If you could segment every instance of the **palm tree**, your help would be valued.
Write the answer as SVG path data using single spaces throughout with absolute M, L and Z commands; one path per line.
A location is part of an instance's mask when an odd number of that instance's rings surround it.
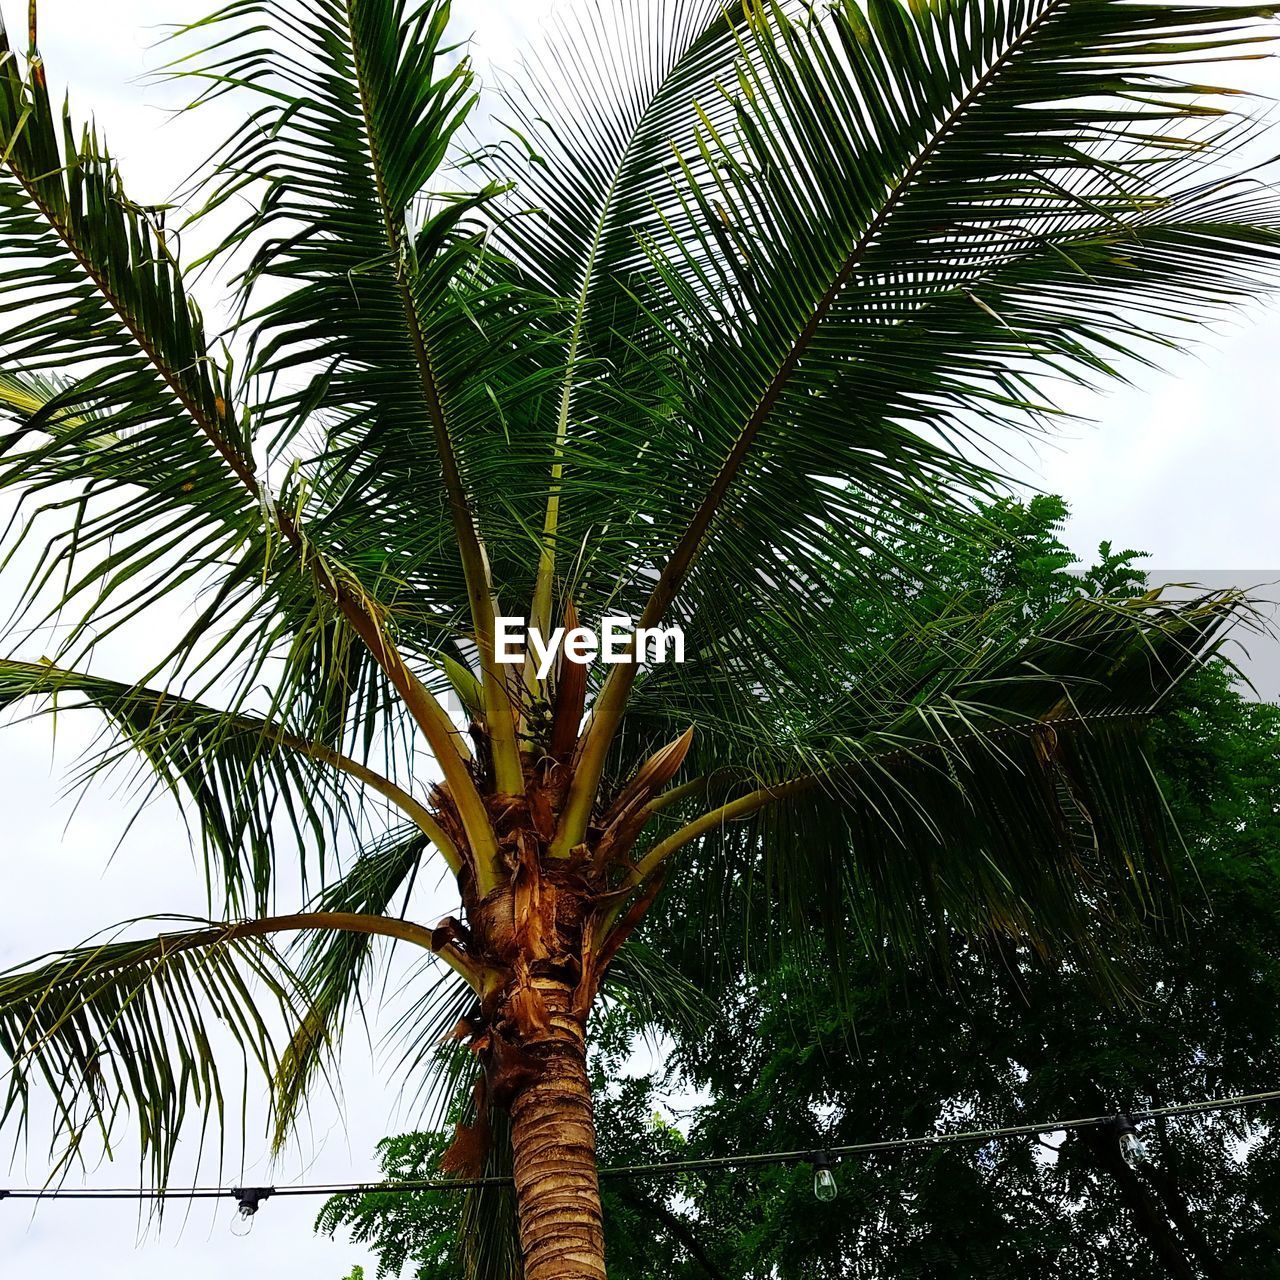
M 671 869 L 711 944 L 744 912 L 764 935 L 819 939 L 828 964 L 866 935 L 890 950 L 948 924 L 1090 956 L 1105 900 L 1151 915 L 1166 830 L 1142 755 L 1143 727 L 1172 683 L 1216 644 L 1236 600 L 1083 599 L 1039 613 L 936 601 L 893 552 L 903 527 L 974 528 L 974 499 L 1001 486 L 984 443 L 1054 423 L 1049 383 L 1106 379 L 1272 286 L 1280 249 L 1280 205 L 1235 153 L 1252 128 L 1226 92 L 1182 79 L 1188 64 L 1248 56 L 1270 33 L 1265 5 L 1171 6 L 1124 0 L 621 1 L 583 5 L 475 138 L 464 131 L 478 100 L 469 63 L 448 41 L 446 0 L 234 0 L 190 29 L 171 72 L 196 80 L 196 104 L 232 94 L 244 119 L 186 194 L 191 217 L 131 201 L 102 139 L 54 111 L 32 10 L 25 58 L 4 46 L 0 82 L 3 481 L 18 497 L 8 562 L 27 556 L 18 613 L 35 627 L 58 616 L 57 646 L 0 663 L 2 702 L 100 712 L 108 729 L 84 774 L 130 759 L 181 800 L 204 849 L 213 917 L 137 941 L 131 933 L 33 961 L 0 981 L 0 1039 L 11 1061 L 7 1114 L 23 1118 L 35 1088 L 52 1092 L 65 1163 L 95 1129 L 111 1142 L 132 1116 L 151 1178 L 164 1183 L 183 1124 L 226 1121 L 218 1067 L 228 1040 L 268 1074 L 282 1138 L 389 937 L 441 962 L 421 980 L 408 1065 L 476 1090 L 449 1167 L 481 1169 L 490 1125 L 508 1125 L 525 1276 L 541 1280 L 605 1275 L 584 1042 L 601 989 L 673 1017 L 694 998 L 633 937 Z M 685 630 L 688 662 L 499 662 L 502 617 L 550 630 L 618 616 Z M 108 640 L 186 607 L 181 639 L 142 671 L 101 673 Z M 407 918 L 416 876 L 431 857 L 455 877 L 460 911 L 433 926 Z M 233 280 L 227 325 L 210 333 L 192 296 L 195 280 Z M 283 916 L 272 905 L 295 850 L 308 899 Z

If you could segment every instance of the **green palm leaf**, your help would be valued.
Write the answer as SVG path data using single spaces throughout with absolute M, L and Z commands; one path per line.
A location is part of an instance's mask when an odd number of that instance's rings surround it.
M 269 1084 L 288 1078 L 295 1065 L 294 1046 L 278 1049 L 280 1022 L 301 1022 L 327 993 L 315 964 L 293 969 L 273 939 L 298 931 L 398 938 L 430 949 L 431 932 L 410 923 L 373 915 L 331 910 L 227 923 L 182 921 L 189 927 L 136 941 L 106 941 L 51 955 L 0 975 L 0 1048 L 11 1062 L 4 1116 L 14 1113 L 25 1123 L 33 1085 L 42 1085 L 55 1101 L 55 1142 L 67 1142 L 61 1165 L 78 1158 L 84 1136 L 95 1129 L 110 1151 L 118 1128 L 133 1110 L 141 1151 L 156 1185 L 164 1187 L 188 1114 L 200 1114 L 202 1131 L 212 1122 L 221 1136 L 229 1120 L 219 1072 L 219 1060 L 230 1054 L 242 1070 L 260 1070 Z M 286 1088 L 279 1124 L 291 1124 L 297 1109 Z M 248 1093 L 241 1089 L 241 1108 L 247 1106 Z
M 652 461 L 626 465 L 647 525 L 646 547 L 661 550 L 642 570 L 632 545 L 594 547 L 610 600 L 654 626 L 670 614 L 695 630 L 724 628 L 724 614 L 765 611 L 797 620 L 796 645 L 829 631 L 821 586 L 834 562 L 869 597 L 877 594 L 876 552 L 903 515 L 940 524 L 995 478 L 954 446 L 1043 415 L 1046 379 L 1084 380 L 1111 372 L 1117 354 L 1144 349 L 1143 334 L 1214 316 L 1250 289 L 1274 287 L 1279 224 L 1273 193 L 1238 179 L 1204 182 L 1206 158 L 1232 153 L 1245 126 L 1212 89 L 1171 79 L 1180 57 L 1235 56 L 1265 37 L 1266 7 L 1148 7 L 1111 0 L 1014 0 L 1006 4 L 948 3 L 910 8 L 887 2 L 837 4 L 815 19 L 794 20 L 778 5 L 754 3 L 738 76 L 717 91 L 733 108 L 729 125 L 706 113 L 662 204 L 665 218 L 646 241 L 651 268 L 644 293 L 651 331 L 632 345 L 666 351 L 683 371 L 684 393 L 636 437 L 611 426 L 597 465 L 616 472 L 619 446 Z M 636 668 L 616 667 L 601 703 L 559 846 L 576 841 Z M 1024 282 L 1006 316 L 981 295 L 991 276 L 1017 268 Z M 1105 304 L 1080 312 L 1080 276 L 1101 253 L 1111 255 L 1096 292 Z M 688 433 L 688 451 L 642 448 L 674 415 Z M 911 352 L 885 370 L 875 336 L 896 337 L 910 326 Z M 565 511 L 573 512 L 574 467 L 561 484 Z M 596 466 L 579 464 L 586 487 L 599 484 Z M 818 587 L 797 608 L 797 582 Z M 592 596 L 587 583 L 573 585 L 579 607 Z M 921 382 L 902 386 L 903 369 L 921 371 Z
M 140 803 L 146 803 L 154 789 L 161 786 L 194 811 L 196 833 L 204 845 L 210 901 L 230 908 L 263 910 L 269 902 L 284 830 L 292 831 L 304 860 L 309 842 L 332 845 L 355 824 L 366 805 L 358 785 L 385 798 L 428 831 L 447 851 L 450 846 L 421 803 L 363 764 L 322 743 L 309 742 L 282 725 L 241 713 L 225 711 L 157 689 L 131 685 L 41 663 L 0 660 L 0 709 L 33 702 L 33 714 L 66 714 L 76 709 L 93 710 L 105 717 L 114 734 L 81 765 L 84 781 L 108 767 L 133 760 L 140 773 Z
M 987 421 L 1039 403 L 1025 374 L 1097 374 L 1096 350 L 1115 354 L 1117 329 L 1175 297 L 1209 316 L 1275 262 L 1275 207 L 1265 188 L 1194 180 L 1208 154 L 1227 153 L 1238 140 L 1239 120 L 1212 103 L 1212 90 L 1162 79 L 1182 45 L 1192 54 L 1217 41 L 1223 57 L 1264 33 L 1247 25 L 1269 11 L 1233 7 L 1234 27 L 1221 28 L 1226 11 L 1061 1 L 981 7 L 960 3 L 909 10 L 893 3 L 873 6 L 837 5 L 824 21 L 795 22 L 777 6 L 755 5 L 737 82 L 708 97 L 703 123 L 668 191 L 654 194 L 665 216 L 647 240 L 653 268 L 650 319 L 697 374 L 678 413 L 698 428 L 701 476 L 642 469 L 657 543 L 664 519 L 689 521 L 719 473 L 735 495 L 710 549 L 745 550 L 753 516 L 790 497 L 789 486 L 810 480 L 809 515 L 826 518 L 834 537 L 868 541 L 858 502 L 890 498 L 910 510 L 937 499 L 928 480 L 955 481 L 955 459 L 931 446 L 936 431 L 954 436 L 967 409 Z M 914 319 L 915 359 L 957 376 L 954 391 L 885 403 L 860 393 L 859 374 L 884 372 L 868 342 L 897 337 Z M 1025 285 L 1038 325 L 1023 338 L 1016 314 L 1003 321 L 972 301 L 992 272 L 1017 264 L 1045 272 Z M 1100 307 L 1090 324 L 1071 299 L 1100 249 L 1122 262 L 1129 244 L 1156 273 L 1116 271 L 1100 285 L 1123 313 Z M 1179 283 L 1179 221 L 1219 288 L 1201 292 L 1203 274 Z M 974 349 L 993 333 L 1012 348 L 1018 369 L 995 368 Z M 954 308 L 933 327 L 932 307 L 968 302 L 968 323 L 956 326 Z M 1143 229 L 1171 223 L 1171 241 L 1143 245 Z M 855 490 L 841 511 L 837 489 L 811 481 L 832 476 Z M 793 564 L 813 558 L 813 548 L 785 543 L 781 549 Z M 884 109 L 885 96 L 911 106 L 898 116 Z M 776 521 L 759 553 L 778 548 Z M 1076 243 L 1087 256 L 1068 276 Z M 718 497 L 702 519 L 721 513 Z M 860 422 L 863 403 L 877 414 Z
M 410 6 L 403 0 L 326 0 L 302 16 L 287 4 L 241 0 L 189 30 L 214 42 L 210 56 L 177 64 L 179 71 L 210 81 L 205 100 L 235 87 L 265 99 L 218 156 L 210 181 L 212 209 L 250 189 L 255 209 L 222 247 L 251 254 L 241 279 L 251 375 L 267 391 L 256 407 L 277 448 L 305 431 L 311 449 L 301 463 L 314 529 L 349 562 L 362 565 L 420 648 L 433 648 L 450 634 L 468 634 L 457 615 L 472 614 L 491 703 L 500 698 L 492 668 L 492 591 L 481 538 L 504 549 L 523 538 L 503 507 L 473 502 L 495 450 L 505 461 L 504 495 L 516 493 L 507 447 L 543 375 L 524 346 L 541 303 L 529 290 L 514 292 L 500 264 L 486 257 L 474 211 L 497 191 L 495 185 L 463 197 L 443 190 L 445 153 L 474 102 L 469 65 L 443 44 L 450 6 L 441 0 Z M 440 519 L 419 519 L 425 495 Z M 508 743 L 498 765 L 514 773 Z M 253 309 L 260 292 L 271 299 Z
M 881 652 L 875 666 L 848 673 L 806 712 L 788 698 L 771 710 L 757 703 L 758 724 L 741 732 L 735 754 L 728 722 L 688 764 L 700 779 L 653 806 L 668 830 L 636 864 L 637 895 L 689 842 L 702 842 L 695 884 L 680 878 L 678 895 L 698 901 L 694 915 L 723 921 L 705 935 L 721 945 L 740 917 L 763 931 L 760 952 L 819 939 L 837 969 L 846 949 L 877 937 L 904 951 L 940 936 L 931 921 L 946 920 L 972 935 L 1001 934 L 1061 953 L 1078 949 L 1093 968 L 1105 971 L 1128 921 L 1170 919 L 1168 850 L 1177 843 L 1144 753 L 1148 729 L 1171 688 L 1215 650 L 1240 605 L 1231 594 L 1178 603 L 1153 594 L 1129 600 L 1072 600 L 1045 619 L 1028 620 L 1009 608 L 938 616 Z M 704 723 L 715 713 L 689 706 L 685 714 Z
M 292 1008 L 299 995 L 295 980 L 267 939 L 239 939 L 226 927 L 206 923 L 154 939 L 106 942 L 72 950 L 0 976 L 0 1045 L 11 1063 L 4 1114 L 26 1117 L 33 1086 L 42 1085 L 56 1101 L 54 1146 L 65 1143 L 60 1169 L 80 1158 L 81 1144 L 95 1130 L 110 1151 L 131 1113 L 141 1151 L 155 1185 L 164 1185 L 188 1119 L 198 1116 L 202 1135 L 211 1124 L 219 1145 L 231 1122 L 219 1067 L 228 1055 L 242 1069 L 262 1070 L 269 1080 L 278 1063 L 273 1022 Z
M 5 327 L 0 335 L 0 410 L 12 426 L 0 439 L 0 485 L 20 491 L 7 562 L 31 544 L 38 547 L 19 605 L 39 626 L 56 615 L 73 619 L 60 642 L 59 655 L 70 655 L 104 639 L 165 599 L 206 592 L 174 656 L 206 669 L 209 683 L 234 674 L 245 697 L 269 659 L 284 652 L 292 678 L 281 682 L 278 698 L 296 710 L 333 696 L 315 685 L 317 667 L 351 652 L 351 636 L 330 589 L 354 576 L 290 523 L 287 538 L 276 517 L 280 508 L 258 480 L 249 420 L 241 414 L 233 367 L 209 342 L 158 212 L 130 201 L 110 156 L 92 131 L 76 140 L 68 116 L 61 139 L 40 67 L 24 81 L 7 46 L 2 44 L 0 254 L 13 265 L 0 282 Z M 352 702 L 386 700 L 385 687 L 367 656 L 350 681 Z
M 82 485 L 75 528 L 50 541 L 37 563 L 31 586 L 42 587 L 56 568 L 64 569 L 67 597 L 96 590 L 101 611 L 115 595 L 134 613 L 163 591 L 230 559 L 265 555 L 252 466 L 230 390 L 230 373 L 206 338 L 198 309 L 188 298 L 158 211 L 141 208 L 126 197 L 109 153 L 91 129 L 77 136 L 69 116 L 57 121 L 41 67 L 25 81 L 4 36 L 0 34 L 0 252 L 6 265 L 0 284 L 5 407 L 17 413 L 17 427 L 2 438 L 0 485 L 22 488 L 24 499 L 78 479 L 86 456 L 99 457 L 98 487 Z M 52 496 L 51 510 L 77 509 L 76 499 Z M 154 571 L 162 561 L 171 570 L 159 584 Z M 53 374 L 57 384 L 25 381 Z

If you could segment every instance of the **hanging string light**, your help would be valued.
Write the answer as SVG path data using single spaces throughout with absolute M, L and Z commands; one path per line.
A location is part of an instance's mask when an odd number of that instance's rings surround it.
M 811 1161 L 814 1173 L 813 1185 L 815 1198 L 821 1202 L 828 1203 L 837 1199 L 838 1187 L 831 1166 L 831 1157 L 827 1151 L 819 1151 L 812 1154 Z
M 1002 1127 L 877 1140 L 834 1147 L 820 1153 L 804 1150 L 745 1153 L 668 1162 L 599 1168 L 600 1179 L 671 1175 L 679 1173 L 783 1164 L 809 1164 L 814 1168 L 816 1196 L 820 1174 L 819 1157 L 827 1158 L 826 1176 L 833 1194 L 836 1186 L 830 1163 L 842 1157 L 958 1145 L 984 1144 L 995 1140 L 1076 1130 L 1111 1128 L 1123 1145 L 1139 1163 L 1150 1158 L 1145 1144 L 1137 1137 L 1135 1123 L 1159 1117 L 1190 1116 L 1280 1102 L 1280 1090 L 1132 1111 L 1120 1117 L 1113 1114 L 1045 1121 Z M 215 1186 L 153 1189 L 125 1188 L 0 1188 L 0 1199 L 161 1201 L 235 1198 L 243 1218 L 251 1219 L 267 1196 L 326 1196 L 382 1193 L 451 1192 L 513 1184 L 509 1175 L 468 1179 L 436 1178 L 432 1179 L 283 1186 L 271 1188 L 228 1188 Z M 1126 1131 L 1116 1126 L 1120 1119 L 1130 1127 Z
M 1130 1168 L 1136 1171 L 1143 1165 L 1150 1162 L 1150 1155 L 1147 1147 L 1140 1137 L 1130 1116 L 1126 1114 L 1120 1114 L 1112 1121 L 1112 1128 L 1117 1140 L 1122 1157 Z
M 252 1229 L 255 1217 L 262 1203 L 275 1192 L 273 1188 L 234 1188 L 231 1193 L 237 1202 L 237 1215 L 231 1226 L 232 1233 L 238 1236 L 247 1236 Z

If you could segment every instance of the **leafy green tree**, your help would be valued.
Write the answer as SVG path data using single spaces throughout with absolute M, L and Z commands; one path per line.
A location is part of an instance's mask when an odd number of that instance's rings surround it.
M 742 991 L 713 1035 L 681 1053 L 679 1078 L 714 1095 L 691 1121 L 690 1154 L 709 1155 L 756 1149 L 813 1149 L 954 1127 L 981 1127 L 1252 1093 L 1273 1085 L 1280 1037 L 1272 991 L 1280 975 L 1280 709 L 1241 698 L 1223 669 L 1196 678 L 1161 727 L 1157 766 L 1193 853 L 1199 884 L 1189 885 L 1179 921 L 1142 946 L 1126 942 L 1129 998 L 1116 1001 L 1074 965 L 1049 965 L 1023 948 L 973 949 L 953 937 L 945 969 L 897 963 L 891 980 L 874 954 L 848 976 L 863 987 L 858 1006 L 848 1015 L 787 966 Z M 1104 1130 L 859 1159 L 839 1163 L 840 1200 L 830 1207 L 813 1200 L 804 1168 L 718 1173 L 673 1200 L 723 1276 L 748 1277 L 776 1267 L 777 1276 L 1052 1276 L 1099 1280 L 1155 1275 L 1268 1279 L 1277 1275 L 1275 1236 L 1277 1143 L 1274 1108 L 1186 1118 L 1143 1126 L 1154 1161 L 1135 1174 L 1121 1161 L 1115 1138 Z
M 1115 939 L 1130 990 L 1118 1000 L 1076 965 L 1048 963 L 1025 947 L 974 948 L 965 938 L 940 933 L 947 952 L 888 963 L 874 950 L 845 969 L 855 999 L 840 1001 L 794 955 L 730 985 L 707 1034 L 675 1045 L 665 1071 L 630 1078 L 625 1066 L 634 1026 L 614 1016 L 596 1098 L 601 1151 L 613 1166 L 771 1150 L 815 1150 L 881 1138 L 1243 1095 L 1273 1084 L 1280 1047 L 1280 1018 L 1270 994 L 1280 979 L 1280 708 L 1244 697 L 1223 662 L 1189 680 L 1157 725 L 1153 763 L 1189 848 L 1188 885 L 1180 915 L 1137 941 Z M 832 1206 L 815 1201 L 808 1165 L 731 1169 L 604 1182 L 606 1235 L 613 1275 L 634 1278 L 880 1276 L 1022 1277 L 1045 1273 L 1074 1280 L 1127 1280 L 1134 1276 L 1275 1278 L 1278 1142 L 1271 1110 L 1191 1116 L 1143 1126 L 1155 1160 L 1136 1175 L 1122 1163 L 1114 1136 L 1105 1130 L 851 1159 L 835 1166 L 841 1194 Z M 901 554 L 927 561 L 949 592 L 966 580 L 994 598 L 1060 601 L 1104 580 L 1143 587 L 1132 553 L 1101 548 L 1099 564 L 1080 574 L 1057 534 L 1066 507 L 1046 496 L 987 512 L 1012 538 L 998 559 L 978 558 L 967 541 L 940 540 L 921 530 Z M 464 1238 L 451 1196 L 397 1194 L 332 1201 L 319 1225 L 372 1242 L 389 1274 L 410 1263 L 428 1280 L 414 1234 L 425 1224 L 456 1251 Z M 671 1091 L 710 1099 L 690 1109 L 684 1136 L 652 1121 L 654 1097 Z M 658 909 L 646 927 L 656 946 L 688 932 L 677 911 Z M 428 1177 L 434 1167 L 426 1157 L 412 1168 L 387 1166 L 388 1177 Z M 675 949 L 671 957 L 699 973 L 700 951 Z
M 26 53 L 0 50 L 0 395 L 8 422 L 0 480 L 21 503 L 9 550 L 26 620 L 61 619 L 53 652 L 18 652 L 0 666 L 0 701 L 99 711 L 110 737 L 88 772 L 130 753 L 186 803 L 206 856 L 213 919 L 58 953 L 0 982 L 0 1043 L 12 1063 L 7 1114 L 22 1117 L 38 1085 L 54 1093 L 64 1154 L 133 1122 L 153 1181 L 164 1182 L 185 1121 L 224 1121 L 218 1061 L 226 1032 L 274 1084 L 281 1141 L 388 939 L 435 955 L 447 973 L 423 980 L 409 1068 L 427 1070 L 450 1029 L 468 1049 L 444 1058 L 446 1086 L 477 1078 L 449 1165 L 475 1171 L 493 1163 L 487 1136 L 507 1125 L 528 1280 L 597 1280 L 605 1274 L 585 1024 L 603 986 L 674 1021 L 689 991 L 629 939 L 694 845 L 706 874 L 682 905 L 716 943 L 745 893 L 767 933 L 838 969 L 850 947 L 849 912 L 896 950 L 948 925 L 1101 961 L 1099 901 L 1121 918 L 1145 907 L 1166 833 L 1141 750 L 1145 719 L 1232 617 L 1234 600 L 1077 599 L 1039 614 L 1018 604 L 890 617 L 903 580 L 884 565 L 904 521 L 947 528 L 998 482 L 969 444 L 1052 419 L 1049 383 L 1095 381 L 1273 286 L 1280 209 L 1231 158 L 1251 125 L 1236 98 L 1185 77 L 1187 64 L 1248 54 L 1269 32 L 1269 6 L 1155 6 L 1124 0 L 897 0 L 590 6 L 499 112 L 513 132 L 479 151 L 461 140 L 477 98 L 470 64 L 449 44 L 446 0 L 234 0 L 189 30 L 174 72 L 243 106 L 242 122 L 198 178 L 193 222 L 130 198 L 103 140 L 55 110 L 31 4 Z M 687 664 L 502 663 L 498 619 L 510 609 L 541 630 L 625 613 L 646 629 L 681 624 L 695 659 Z M 105 641 L 180 603 L 192 608 L 174 651 L 104 674 Z M 461 912 L 432 927 L 411 918 L 412 888 L 429 853 L 455 877 Z M 230 327 L 211 334 L 195 301 L 195 263 L 235 279 Z M 295 843 L 311 900 L 282 916 L 274 902 Z M 278 1045 L 278 1011 L 298 1030 Z
M 1099 990 L 1095 976 L 1070 963 L 1047 964 L 1027 948 L 975 948 L 952 934 L 932 965 L 870 955 L 847 974 L 860 999 L 847 1011 L 785 961 L 763 980 L 742 986 L 711 1037 L 686 1045 L 676 1059 L 676 1080 L 714 1094 L 691 1122 L 689 1155 L 717 1155 L 752 1149 L 811 1149 L 970 1124 L 977 1127 L 1256 1092 L 1274 1081 L 1280 1031 L 1271 992 L 1280 970 L 1280 710 L 1245 696 L 1227 663 L 1216 663 L 1184 684 L 1158 723 L 1152 761 L 1190 854 L 1182 909 L 1155 932 L 1111 937 L 1129 988 L 1118 1001 Z M 779 1275 L 1024 1276 L 1030 1272 L 1103 1280 L 1160 1272 L 1177 1277 L 1275 1277 L 1276 1144 L 1272 1111 L 1225 1112 L 1146 1126 L 1155 1161 L 1137 1176 L 1122 1163 L 1114 1137 L 1099 1129 L 1057 1138 L 1055 1157 L 1027 1139 L 843 1163 L 838 1213 L 812 1200 L 806 1170 L 771 1169 L 686 1180 L 671 1201 L 722 1276 L 753 1276 L 772 1264 Z M 992 512 L 1017 538 L 1000 564 L 976 562 L 964 544 L 925 549 L 941 580 L 973 579 L 997 596 L 1054 599 L 1106 581 L 1141 586 L 1133 555 L 1102 544 L 1099 563 L 1077 578 L 1056 532 L 1065 508 L 1054 498 Z

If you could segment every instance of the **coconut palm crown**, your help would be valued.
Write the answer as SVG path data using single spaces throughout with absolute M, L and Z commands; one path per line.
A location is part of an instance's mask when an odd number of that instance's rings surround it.
M 211 919 L 126 931 L 28 964 L 0 978 L 0 1043 L 10 1062 L 6 1116 L 21 1124 L 37 1091 L 53 1094 L 61 1160 L 132 1126 L 158 1185 L 185 1130 L 228 1122 L 219 1073 L 228 1041 L 270 1080 L 281 1141 L 392 942 L 424 953 L 404 1067 L 474 1091 L 449 1167 L 491 1170 L 489 1133 L 507 1130 L 525 1276 L 535 1280 L 605 1275 L 584 1042 L 601 993 L 664 1019 L 690 1009 L 697 993 L 661 967 L 636 934 L 673 868 L 689 925 L 713 943 L 735 924 L 796 947 L 813 938 L 838 977 L 841 948 L 918 943 L 939 923 L 1090 959 L 1100 934 L 1153 911 L 1169 833 L 1142 754 L 1143 729 L 1173 683 L 1212 650 L 1239 606 L 1233 598 L 1086 598 L 1039 613 L 938 599 L 895 551 L 904 526 L 984 533 L 976 502 L 997 489 L 1000 435 L 1053 428 L 1057 387 L 1114 378 L 1275 287 L 1280 256 L 1280 200 L 1241 149 L 1256 129 L 1239 95 L 1204 84 L 1195 64 L 1258 56 L 1273 33 L 1271 7 L 1106 0 L 623 0 L 580 3 L 486 115 L 443 0 L 238 0 L 183 31 L 171 70 L 242 120 L 176 208 L 135 203 L 98 132 L 52 104 L 33 5 L 21 39 L 0 45 L 0 482 L 15 495 L 6 562 L 19 605 L 0 679 L 4 705 L 98 713 L 107 729 L 84 774 L 128 761 L 180 798 L 206 860 Z M 552 630 L 619 618 L 685 632 L 687 662 L 500 662 L 500 618 Z M 127 671 L 103 670 L 109 638 L 185 608 L 179 641 Z M 458 913 L 437 922 L 412 917 L 432 862 L 456 879 Z M 222 281 L 226 324 L 211 332 L 193 295 Z M 24 638 L 57 615 L 56 645 L 27 651 Z M 278 913 L 299 867 L 304 896 Z

